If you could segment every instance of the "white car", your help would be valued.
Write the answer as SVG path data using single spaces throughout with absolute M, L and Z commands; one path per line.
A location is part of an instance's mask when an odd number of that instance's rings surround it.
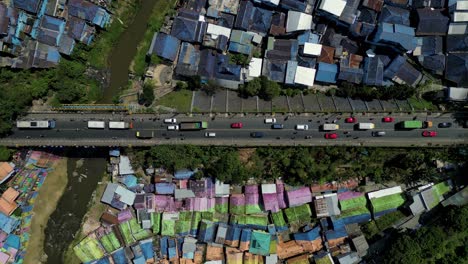
M 264 120 L 265 124 L 271 124 L 276 123 L 276 119 L 274 118 L 267 118 Z
M 212 132 L 207 132 L 206 134 L 205 132 L 205 137 L 216 137 L 216 133 Z
M 167 130 L 179 130 L 179 126 L 177 125 L 171 125 L 167 127 Z
M 309 129 L 308 125 L 304 124 L 306 125 L 302 124 L 299 124 L 295 126 L 295 129 L 298 130 L 307 130 Z
M 177 122 L 178 121 L 174 118 L 169 118 L 171 119 L 164 119 L 164 123 L 169 124 L 176 124 Z

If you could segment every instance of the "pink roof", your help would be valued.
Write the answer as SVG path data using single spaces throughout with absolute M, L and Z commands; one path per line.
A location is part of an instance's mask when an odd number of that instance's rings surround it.
M 182 189 L 187 189 L 188 187 L 188 179 L 184 179 L 186 180 L 179 180 L 179 188 Z
M 312 196 L 309 188 L 307 187 L 302 187 L 296 190 L 288 191 L 287 194 L 290 208 L 292 206 L 298 206 L 303 204 L 312 202 Z
M 258 192 L 256 193 L 246 193 L 245 196 L 245 204 L 248 205 L 259 205 L 260 203 L 260 196 Z
M 246 204 L 245 201 L 245 196 L 242 194 L 232 194 L 230 197 L 230 205 L 235 206 L 242 206 Z
M 207 197 L 201 198 L 196 197 L 194 198 L 190 198 L 186 199 L 186 204 L 187 210 L 192 211 L 208 211 L 214 208 L 215 204 L 215 198 L 205 198 Z
M 0 263 L 3 264 L 7 263 L 10 258 L 10 255 L 6 253 L 0 251 Z
M 287 207 L 285 200 L 284 191 L 284 186 L 283 182 L 278 180 L 276 184 L 277 195 L 277 199 L 278 203 L 280 209 L 283 209 Z
M 229 197 L 216 197 L 215 200 L 216 200 L 216 204 L 228 204 L 229 202 Z
M 258 185 L 246 185 L 245 188 L 245 194 L 257 194 L 259 193 L 259 189 Z
M 269 194 L 263 194 L 263 201 L 265 210 L 268 211 L 268 210 L 272 212 L 278 212 L 280 209 L 278 201 L 277 194 L 273 193 Z
M 364 194 L 359 192 L 348 191 L 346 192 L 338 193 L 338 200 L 345 200 L 352 199 L 357 197 L 364 196 Z
M 155 211 L 158 212 L 173 212 L 175 211 L 175 207 L 174 198 L 170 196 L 162 195 L 155 195 Z
M 127 210 L 124 210 L 118 213 L 117 217 L 119 222 L 119 223 L 124 222 L 129 220 L 134 217 L 133 216 L 130 210 L 129 209 L 125 209 Z

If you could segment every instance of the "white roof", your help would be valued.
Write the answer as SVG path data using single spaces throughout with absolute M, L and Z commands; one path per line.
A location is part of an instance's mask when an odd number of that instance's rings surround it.
M 280 1 L 281 0 L 263 0 L 263 2 L 268 3 L 275 4 L 273 5 L 278 5 Z
M 294 82 L 297 84 L 301 84 L 307 86 L 313 86 L 314 84 L 315 77 L 316 71 L 315 69 L 299 66 L 297 66 Z
M 467 33 L 468 23 L 450 23 L 448 31 L 448 34 L 465 34 L 466 31 Z
M 120 196 L 120 201 L 128 205 L 133 205 L 136 195 L 135 193 L 119 185 L 114 192 Z
M 229 40 L 231 33 L 231 29 L 229 28 L 216 25 L 209 23 L 207 29 L 207 34 L 210 34 L 212 39 L 217 39 L 219 35 L 223 35 L 227 37 Z
M 121 175 L 134 174 L 134 170 L 132 169 L 130 161 L 128 157 L 129 156 L 120 156 L 119 169 L 119 174 Z
M 449 87 L 448 90 L 448 98 L 451 100 L 467 100 L 468 96 L 468 88 Z
M 229 196 L 230 192 L 230 185 L 228 184 L 226 184 L 218 180 L 216 180 L 215 187 L 215 195 L 218 197 Z
M 170 213 L 168 212 L 164 212 L 162 216 L 162 220 L 178 220 L 179 218 L 179 212 Z
M 454 22 L 463 22 L 468 21 L 468 12 L 454 12 Z
M 321 54 L 322 46 L 321 44 L 318 44 L 307 42 L 304 44 L 304 48 L 303 53 L 309 55 L 319 56 Z
M 262 65 L 262 61 L 264 61 L 260 58 L 252 58 L 249 64 L 249 76 L 252 77 L 258 77 L 261 75 Z
M 468 10 L 468 1 L 457 1 L 456 8 L 456 10 Z
M 346 5 L 346 0 L 322 0 L 319 6 L 319 10 L 320 9 L 334 15 L 338 17 L 341 16 L 342 13 Z
M 268 264 L 277 264 L 278 262 L 278 258 L 277 254 L 271 254 L 268 256 L 266 256 L 266 260 L 265 263 Z
M 290 32 L 302 30 L 306 30 L 311 29 L 312 25 L 312 17 L 311 15 L 300 12 L 294 11 L 288 11 L 288 14 L 286 28 L 286 32 Z
M 402 190 L 400 186 L 397 186 L 395 187 L 384 189 L 381 190 L 368 193 L 369 200 L 370 199 L 380 198 L 382 197 L 399 193 L 402 193 Z
M 276 193 L 276 184 L 263 184 L 261 185 L 262 193 L 265 194 L 269 194 Z

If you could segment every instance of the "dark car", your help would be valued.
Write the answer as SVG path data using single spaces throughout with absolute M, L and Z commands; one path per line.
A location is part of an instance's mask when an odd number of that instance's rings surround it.
M 452 125 L 452 123 L 448 122 L 442 122 L 444 123 L 439 123 L 438 126 L 440 128 L 450 128 Z
M 264 133 L 262 132 L 251 132 L 250 135 L 252 138 L 260 138 L 264 137 Z
M 271 127 L 273 129 L 283 129 L 283 124 L 272 124 Z

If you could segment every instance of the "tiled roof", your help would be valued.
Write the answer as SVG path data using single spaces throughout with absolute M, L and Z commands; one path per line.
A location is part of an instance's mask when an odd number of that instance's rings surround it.
M 402 81 L 407 84 L 413 86 L 417 85 L 422 77 L 422 74 L 406 61 L 405 57 L 399 56 L 393 60 L 390 65 L 386 68 L 384 72 L 384 76 L 389 79 L 394 80 L 397 82 Z
M 384 2 L 383 0 L 364 0 L 362 4 L 362 5 L 378 12 L 380 12 L 382 9 Z
M 382 24 L 382 22 L 393 24 L 399 24 L 409 26 L 410 24 L 409 15 L 410 17 L 410 12 L 409 10 L 389 5 L 384 5 L 380 15 L 379 20 Z
M 322 48 L 321 54 L 318 59 L 319 62 L 327 63 L 331 64 L 334 62 L 334 58 L 335 48 L 323 45 Z
M 446 67 L 445 78 L 455 83 L 460 87 L 464 87 L 468 86 L 468 53 L 453 53 L 448 55 L 447 56 Z
M 443 14 L 444 10 L 440 9 L 425 8 L 423 9 L 417 9 L 418 25 L 416 31 L 416 35 L 446 35 L 448 30 L 449 17 L 448 17 Z

